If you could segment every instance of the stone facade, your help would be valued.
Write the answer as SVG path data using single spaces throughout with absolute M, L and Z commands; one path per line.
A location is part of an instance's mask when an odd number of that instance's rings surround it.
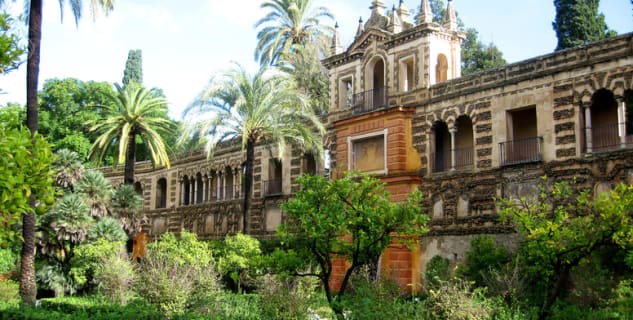
M 394 278 L 403 286 L 419 283 L 426 264 L 433 256 L 440 255 L 455 261 L 461 260 L 475 234 L 491 234 L 501 243 L 512 248 L 516 237 L 512 226 L 500 224 L 494 199 L 500 197 L 535 197 L 541 176 L 547 175 L 551 181 L 574 179 L 576 187 L 593 189 L 598 194 L 621 182 L 633 183 L 633 109 L 627 110 L 624 97 L 633 94 L 633 34 L 627 34 L 595 43 L 542 56 L 464 77 L 460 73 L 462 34 L 451 19 L 442 25 L 431 22 L 429 0 L 423 0 L 417 24 L 413 24 L 406 8 L 399 7 L 386 17 L 383 1 L 372 1 L 371 17 L 359 26 L 354 42 L 344 51 L 336 33 L 332 45 L 333 55 L 323 60 L 330 77 L 330 109 L 327 119 L 328 134 L 325 147 L 329 150 L 333 179 L 350 169 L 370 172 L 385 181 L 394 201 L 401 201 L 413 190 L 420 189 L 425 197 L 421 205 L 430 217 L 430 232 L 413 251 L 393 244 L 382 256 L 381 273 Z M 172 168 L 153 169 L 147 164 L 138 164 L 136 178 L 142 190 L 150 235 L 184 229 L 196 232 L 203 238 L 218 238 L 241 229 L 240 188 L 230 188 L 240 177 L 242 155 L 238 145 L 229 142 L 217 152 L 213 161 L 208 161 L 202 152 L 174 159 Z M 301 154 L 289 154 L 279 163 L 271 159 L 266 148 L 259 146 L 256 152 L 253 203 L 249 217 L 250 233 L 263 238 L 273 236 L 277 225 L 284 219 L 278 205 L 298 190 L 294 179 L 302 173 L 319 171 L 325 166 Z M 113 181 L 122 182 L 122 172 L 106 172 Z M 452 4 L 449 0 L 449 17 L 454 16 Z

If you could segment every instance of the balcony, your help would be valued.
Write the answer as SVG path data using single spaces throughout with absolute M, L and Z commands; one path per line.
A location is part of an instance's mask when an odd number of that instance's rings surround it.
M 592 143 L 592 152 L 602 152 L 626 148 L 633 147 L 633 135 L 627 135 L 625 132 L 626 128 L 624 124 L 612 123 L 613 124 L 598 125 L 588 129 L 591 129 Z
M 269 180 L 263 181 L 263 192 L 264 196 L 268 196 L 279 195 L 283 193 L 282 186 L 282 180 L 280 179 L 276 179 L 274 180 Z
M 383 108 L 387 106 L 388 94 L 388 87 L 384 87 L 382 88 L 374 89 L 360 93 L 354 94 L 352 104 L 352 110 L 353 114 L 361 114 L 371 112 Z
M 451 169 L 454 170 L 459 170 L 472 169 L 473 165 L 474 153 L 472 146 L 467 148 L 454 149 L 455 158 L 455 162 L 453 166 L 450 152 L 445 152 L 431 153 L 431 167 L 433 173 L 446 171 Z
M 542 161 L 542 147 L 543 141 L 542 137 L 531 137 L 533 138 L 528 138 L 509 141 L 499 143 L 500 157 L 500 162 L 501 166 Z

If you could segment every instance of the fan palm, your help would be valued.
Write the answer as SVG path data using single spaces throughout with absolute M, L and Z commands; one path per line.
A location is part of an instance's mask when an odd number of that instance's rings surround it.
M 42 24 L 43 0 L 27 0 L 24 6 L 28 8 L 28 48 L 26 77 L 27 111 L 27 126 L 31 132 L 32 136 L 36 134 L 38 126 L 38 86 L 40 55 L 40 48 L 42 32 Z M 24 240 L 22 245 L 20 283 L 20 294 L 22 299 L 22 303 L 26 305 L 35 305 L 37 289 L 35 282 L 35 269 L 34 265 L 35 253 L 35 235 L 36 219 L 34 213 L 24 213 L 23 218 L 22 231 Z M 90 0 L 90 6 L 91 12 L 94 18 L 99 9 L 103 9 L 107 13 L 111 11 L 115 0 Z M 82 0 L 70 0 L 69 2 L 77 25 L 82 13 Z M 31 197 L 30 204 L 34 208 L 37 202 L 35 198 Z M 63 7 L 66 2 L 65 0 L 58 0 L 63 13 Z M 0 3 L 4 3 L 4 0 L 0 0 Z
M 319 23 L 319 19 L 324 18 L 334 18 L 328 9 L 324 7 L 311 8 L 312 0 L 272 0 L 262 3 L 261 8 L 269 10 L 268 14 L 258 21 L 255 25 L 256 28 L 261 28 L 258 32 L 257 36 L 258 42 L 255 51 L 255 59 L 259 61 L 261 65 L 276 64 L 283 55 L 291 51 L 293 46 L 297 45 L 302 46 L 309 42 L 319 43 L 327 47 L 326 37 L 331 33 L 331 28 Z
M 136 140 L 139 136 L 147 147 L 154 165 L 164 165 L 169 168 L 170 163 L 165 144 L 161 136 L 171 134 L 171 122 L 166 116 L 167 103 L 165 98 L 154 95 L 152 91 L 140 86 L 130 86 L 122 87 L 116 84 L 117 94 L 108 97 L 113 104 L 105 107 L 103 119 L 93 126 L 91 130 L 99 134 L 90 151 L 90 157 L 100 162 L 112 144 L 118 149 L 115 153 L 114 166 L 123 158 L 125 163 L 124 182 L 130 184 L 134 183 L 134 170 L 136 151 Z
M 203 90 L 192 104 L 186 108 L 184 113 L 187 118 L 182 140 L 196 132 L 206 135 L 207 139 L 206 149 L 209 158 L 213 157 L 217 144 L 223 141 L 234 139 L 241 142 L 242 152 L 246 153 L 243 211 L 243 230 L 247 231 L 247 220 L 253 181 L 254 150 L 257 144 L 267 144 L 276 148 L 280 155 L 284 154 L 285 147 L 289 144 L 308 150 L 312 150 L 322 155 L 321 137 L 325 131 L 323 126 L 308 104 L 306 97 L 297 92 L 295 85 L 290 77 L 279 74 L 271 74 L 265 66 L 252 76 L 237 64 L 233 69 L 211 80 L 207 88 Z
M 131 235 L 139 229 L 142 223 L 142 218 L 137 215 L 142 206 L 142 198 L 137 194 L 132 185 L 124 184 L 113 194 L 111 203 L 114 216 L 121 222 L 123 229 Z
M 76 182 L 81 179 L 84 172 L 84 167 L 79 158 L 79 154 L 68 149 L 60 149 L 55 153 L 56 157 L 52 167 L 56 174 L 55 185 L 64 189 L 73 190 Z
M 61 199 L 49 213 L 42 217 L 43 223 L 51 228 L 55 233 L 56 237 L 59 242 L 67 241 L 74 244 L 77 244 L 85 241 L 87 237 L 88 231 L 94 223 L 94 219 L 90 215 L 90 207 L 85 203 L 81 197 L 76 194 L 68 194 Z
M 89 241 L 97 241 L 102 239 L 111 242 L 119 242 L 127 240 L 127 236 L 120 224 L 117 220 L 111 217 L 104 217 L 96 223 L 90 231 L 89 236 Z
M 90 170 L 76 183 L 76 191 L 84 196 L 87 203 L 90 207 L 90 212 L 93 217 L 104 217 L 107 213 L 107 207 L 110 201 L 113 189 L 109 181 L 103 175 L 100 171 Z

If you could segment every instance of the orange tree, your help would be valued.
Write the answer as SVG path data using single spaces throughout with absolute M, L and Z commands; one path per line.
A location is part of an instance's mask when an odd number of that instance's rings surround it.
M 401 235 L 406 235 L 408 239 L 425 234 L 428 216 L 421 213 L 420 204 L 421 194 L 418 190 L 410 194 L 406 201 L 399 203 L 391 202 L 383 184 L 376 178 L 363 174 L 349 173 L 343 178 L 333 181 L 321 176 L 305 175 L 297 179 L 302 189 L 291 199 L 282 205 L 283 211 L 287 214 L 290 221 L 280 227 L 279 233 L 283 242 L 293 248 L 299 248 L 293 252 L 317 262 L 319 269 L 315 274 L 309 274 L 319 278 L 323 285 L 328 302 L 338 316 L 342 316 L 342 310 L 337 303 L 344 296 L 352 274 L 361 267 L 377 261 L 384 249 Z M 344 275 L 340 289 L 337 293 L 333 293 L 329 285 L 333 269 L 333 259 L 339 257 L 346 259 L 349 263 Z

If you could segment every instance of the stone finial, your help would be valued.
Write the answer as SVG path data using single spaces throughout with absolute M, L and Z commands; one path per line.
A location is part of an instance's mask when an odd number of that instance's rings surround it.
M 389 24 L 387 28 L 390 32 L 394 33 L 398 33 L 402 31 L 402 24 L 400 18 L 400 17 L 395 6 L 395 4 L 392 8 L 392 10 Z
M 408 9 L 404 6 L 404 0 L 400 0 L 397 12 L 400 18 L 401 23 L 404 24 L 405 22 L 410 23 L 410 13 Z
M 356 36 L 357 37 L 361 36 L 364 32 L 365 31 L 362 17 L 360 17 L 359 20 L 359 24 L 357 29 Z
M 332 41 L 330 49 L 332 54 L 339 54 L 343 52 L 343 49 L 340 38 L 339 29 L 338 31 L 339 26 L 337 22 L 336 21 L 334 28 L 334 32 L 332 37 Z
M 433 20 L 433 14 L 429 0 L 422 0 L 420 7 L 420 11 L 417 17 L 416 17 L 419 24 L 427 23 L 431 23 Z
M 374 0 L 371 5 L 370 8 L 372 11 L 372 15 L 375 14 L 384 15 L 384 11 L 386 7 L 383 1 L 381 0 Z
M 453 5 L 452 0 L 448 0 L 448 2 L 446 20 L 444 24 L 444 27 L 450 30 L 457 30 L 457 28 L 458 24 L 455 10 Z

